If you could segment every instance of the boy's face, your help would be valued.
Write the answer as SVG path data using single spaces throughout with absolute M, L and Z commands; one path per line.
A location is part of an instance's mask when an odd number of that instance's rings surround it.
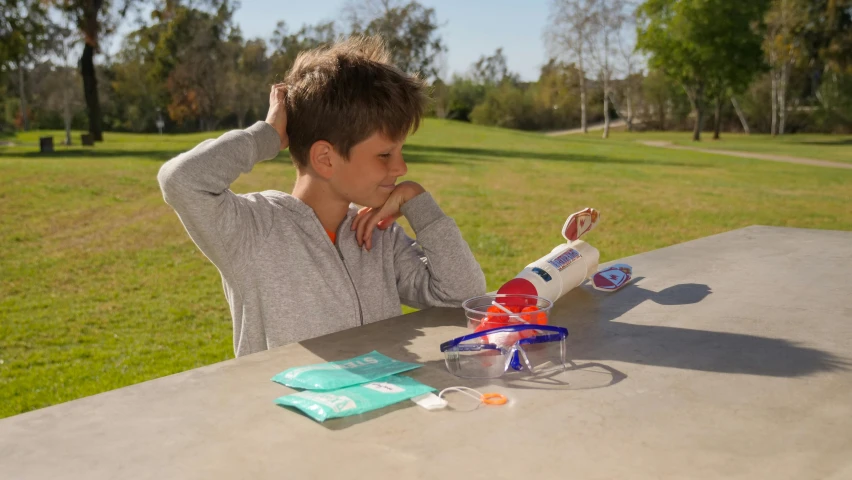
M 376 208 L 381 207 L 394 189 L 398 178 L 407 174 L 407 167 L 402 155 L 402 149 L 405 139 L 398 141 L 391 140 L 380 133 L 375 133 L 350 149 L 348 161 L 336 154 L 332 158 L 334 170 L 330 181 L 333 187 L 345 200 L 359 205 Z

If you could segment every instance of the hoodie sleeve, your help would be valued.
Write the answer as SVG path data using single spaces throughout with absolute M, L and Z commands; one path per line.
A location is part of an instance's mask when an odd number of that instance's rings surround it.
M 273 211 L 266 198 L 259 194 L 237 195 L 230 190 L 230 186 L 241 174 L 249 172 L 257 162 L 274 158 L 280 150 L 280 137 L 272 126 L 264 122 L 258 122 L 247 129 L 231 131 L 216 139 L 206 140 L 191 150 L 179 155 L 162 166 L 158 174 L 158 180 L 165 200 L 176 212 L 191 238 L 203 253 L 223 272 L 233 273 L 246 265 L 254 248 L 261 243 L 271 228 Z
M 401 211 L 413 228 L 417 237 L 416 241 L 407 236 L 400 226 L 394 224 L 394 259 L 397 287 L 401 302 L 416 308 L 423 308 L 432 306 L 459 307 L 464 300 L 485 293 L 486 289 L 484 274 L 453 219 L 446 215 L 427 191 L 411 199 L 402 206 Z

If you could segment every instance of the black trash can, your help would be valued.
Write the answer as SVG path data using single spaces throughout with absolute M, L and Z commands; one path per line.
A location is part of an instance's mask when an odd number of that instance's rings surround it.
M 40 153 L 50 153 L 54 152 L 53 137 L 39 137 L 40 147 Z
M 81 144 L 84 146 L 94 146 L 94 143 L 93 138 L 91 134 L 81 134 Z

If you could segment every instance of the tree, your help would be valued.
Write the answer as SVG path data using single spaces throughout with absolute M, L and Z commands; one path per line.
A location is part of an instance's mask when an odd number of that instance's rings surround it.
M 805 62 L 811 84 L 810 93 L 817 100 L 819 108 L 818 117 L 814 119 L 821 128 L 827 131 L 842 131 L 845 125 L 846 131 L 852 130 L 852 76 L 852 0 L 813 0 L 808 7 L 808 22 L 804 34 L 806 50 Z
M 825 101 L 819 98 L 820 83 L 827 73 L 840 74 L 845 72 L 852 73 L 852 0 L 810 0 L 803 5 L 807 12 L 807 20 L 802 35 L 804 39 L 805 59 L 811 82 L 811 94 L 816 95 L 820 102 L 825 105 Z
M 624 92 L 623 96 L 626 112 L 622 114 L 621 102 L 615 102 L 618 114 L 626 120 L 628 132 L 633 130 L 634 112 L 634 96 L 641 89 L 643 78 L 641 65 L 644 60 L 637 54 L 635 36 L 635 6 L 625 1 L 624 7 L 627 11 L 624 17 L 625 27 L 616 31 L 617 45 L 617 54 L 624 68 L 625 78 L 622 83 Z M 630 38 L 626 38 L 625 31 L 629 27 L 633 34 Z
M 269 63 L 266 53 L 266 42 L 260 38 L 243 43 L 239 36 L 233 36 L 229 43 L 234 64 L 227 73 L 227 86 L 229 102 L 233 113 L 237 116 L 238 128 L 243 129 L 246 115 L 253 108 L 259 107 L 264 97 L 268 97 L 266 85 L 269 72 Z
M 334 42 L 338 35 L 334 22 L 320 23 L 314 26 L 304 25 L 295 33 L 290 34 L 287 25 L 284 21 L 279 21 L 272 36 L 270 45 L 272 53 L 269 59 L 271 77 L 268 78 L 269 83 L 275 83 L 289 71 L 300 52 L 307 50 L 330 45 Z M 268 92 L 266 92 L 264 97 L 268 99 Z
M 766 8 L 766 1 L 733 2 L 726 0 L 647 0 L 638 10 L 637 47 L 650 55 L 649 64 L 681 84 L 689 97 L 695 116 L 693 139 L 698 142 L 703 125 L 706 97 L 716 99 L 733 86 L 737 86 L 761 66 L 760 33 L 754 27 L 760 23 Z
M 736 99 L 736 96 L 733 94 L 730 96 L 731 102 L 740 121 L 743 128 L 743 130 L 746 135 L 750 134 L 750 129 L 744 113 Z
M 737 34 L 730 34 L 722 40 L 720 47 L 730 53 L 715 74 L 710 89 L 715 101 L 714 118 L 714 139 L 719 139 L 722 119 L 722 107 L 730 97 L 733 107 L 738 108 L 735 96 L 744 92 L 752 82 L 757 74 L 764 70 L 765 65 L 762 61 L 761 41 L 764 34 L 764 25 L 762 21 L 769 4 L 769 0 L 754 0 L 734 7 L 724 12 L 726 20 L 730 21 L 730 28 Z M 746 132 L 748 127 L 741 112 L 737 112 Z
M 384 39 L 391 52 L 393 63 L 403 71 L 420 74 L 424 79 L 436 78 L 438 74 L 438 56 L 447 49 L 437 31 L 439 27 L 434 9 L 425 7 L 415 0 L 403 4 L 398 0 L 370 0 L 364 1 L 350 0 L 345 9 L 346 16 L 353 34 L 378 35 Z
M 576 62 L 580 88 L 581 127 L 583 132 L 587 133 L 586 75 L 585 66 L 589 48 L 588 43 L 594 25 L 596 6 L 599 0 L 551 0 L 550 9 L 550 21 L 544 32 L 545 42 L 553 56 L 564 61 Z
M 579 99 L 579 86 L 577 69 L 573 64 L 568 65 L 558 62 L 554 59 L 550 59 L 541 69 L 540 76 L 534 87 L 533 98 L 536 113 L 539 117 L 540 129 L 560 129 L 569 128 L 578 123 L 580 118 Z
M 101 36 L 110 30 L 111 26 L 105 17 L 110 5 L 108 0 L 54 0 L 55 4 L 74 22 L 81 33 L 84 41 L 84 46 L 80 61 L 80 67 L 89 120 L 89 131 L 95 141 L 103 141 L 102 116 L 94 60 L 95 54 L 99 52 Z M 125 5 L 124 12 L 129 4 L 129 0 Z
M 659 70 L 652 70 L 642 79 L 641 90 L 642 95 L 639 114 L 644 122 L 653 128 L 663 130 L 681 128 L 686 125 L 686 120 L 692 108 L 691 103 L 682 86 Z
M 29 118 L 27 104 L 25 67 L 27 63 L 32 62 L 44 49 L 49 39 L 48 32 L 49 21 L 45 7 L 39 0 L 2 0 L 3 13 L 0 17 L 0 60 L 0 74 L 8 70 L 9 66 L 14 66 L 18 75 L 17 79 L 20 105 L 20 112 L 24 130 L 29 130 Z
M 48 59 L 32 66 L 29 85 L 33 115 L 33 128 L 46 129 L 65 128 L 65 135 L 64 144 L 69 144 L 71 139 L 70 132 L 76 113 L 84 107 L 81 80 L 75 65 L 69 66 L 55 63 L 53 59 Z
M 449 97 L 450 87 L 440 78 L 436 78 L 431 85 L 431 95 L 432 101 L 430 104 L 431 111 L 429 113 L 438 118 L 446 118 L 449 111 Z
M 591 57 L 596 65 L 603 84 L 603 105 L 604 121 L 603 138 L 608 138 L 610 125 L 609 104 L 612 92 L 611 87 L 612 76 L 614 72 L 613 57 L 617 54 L 616 50 L 618 35 L 626 19 L 626 12 L 627 5 L 625 0 L 602 0 L 595 4 L 592 19 L 592 26 L 590 38 L 590 49 Z
M 804 39 L 802 35 L 807 18 L 806 5 L 800 0 L 773 0 L 772 5 L 766 15 L 767 33 L 763 43 L 763 47 L 769 64 L 772 83 L 771 112 L 771 135 L 783 135 L 785 129 L 787 105 L 787 86 L 792 68 L 804 55 Z
M 620 80 L 613 81 L 610 87 L 609 99 L 620 118 L 624 119 L 628 131 L 633 131 L 634 122 L 636 121 L 637 103 L 637 96 L 641 97 L 642 85 L 644 77 L 641 71 L 634 73 L 631 68 L 630 73 Z
M 469 78 L 465 78 L 458 75 L 454 75 L 450 84 L 448 96 L 447 118 L 452 120 L 471 121 L 470 115 L 476 106 L 482 102 L 486 95 L 487 90 L 485 85 L 475 82 Z
M 169 103 L 169 96 L 165 83 L 157 70 L 157 46 L 168 24 L 159 22 L 150 26 L 142 26 L 126 36 L 112 66 L 114 73 L 112 88 L 119 101 L 116 107 L 116 117 L 120 119 L 115 127 L 138 132 L 152 130 L 159 115 L 159 111 Z
M 524 129 L 534 129 L 538 127 L 533 110 L 532 99 L 529 91 L 510 82 L 503 82 L 499 86 L 489 89 L 483 101 L 475 107 L 471 113 L 471 119 L 473 123 L 509 128 Z
M 229 3 L 225 1 L 217 5 L 212 12 L 180 6 L 176 7 L 155 49 L 155 73 L 165 84 L 170 100 L 167 108 L 170 118 L 180 124 L 197 119 L 200 131 L 216 128 L 226 108 L 228 70 L 233 64 L 229 61 L 226 40 L 230 35 L 233 28 L 231 22 L 233 11 Z
M 510 72 L 507 65 L 507 60 L 501 49 L 503 48 L 498 48 L 493 55 L 489 56 L 483 55 L 471 66 L 471 77 L 474 82 L 486 85 L 496 85 L 505 81 L 509 81 L 518 82 L 519 76 Z
M 71 89 L 76 85 L 78 79 L 75 74 L 75 70 L 70 61 L 71 54 L 73 47 L 79 40 L 76 36 L 72 25 L 67 23 L 63 25 L 54 24 L 50 27 L 52 40 L 51 50 L 53 55 L 57 58 L 58 68 L 54 70 L 59 84 L 50 91 L 59 92 L 62 108 L 62 115 L 65 132 L 65 145 L 71 145 L 71 128 L 73 116 L 72 109 L 75 103 L 76 97 Z

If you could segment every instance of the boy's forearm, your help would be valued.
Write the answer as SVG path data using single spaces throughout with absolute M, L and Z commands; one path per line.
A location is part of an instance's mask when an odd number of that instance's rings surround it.
M 442 209 L 438 206 L 431 194 L 424 190 L 405 202 L 402 206 L 400 210 L 417 234 L 436 221 L 446 216 Z
M 216 139 L 203 142 L 191 150 L 182 154 L 163 165 L 158 175 L 159 182 L 167 201 L 171 204 L 185 196 L 191 196 L 199 194 L 217 195 L 227 190 L 240 174 L 249 172 L 256 163 L 276 157 L 280 147 L 280 139 L 274 128 L 265 122 L 259 122 L 247 129 L 228 132 Z

